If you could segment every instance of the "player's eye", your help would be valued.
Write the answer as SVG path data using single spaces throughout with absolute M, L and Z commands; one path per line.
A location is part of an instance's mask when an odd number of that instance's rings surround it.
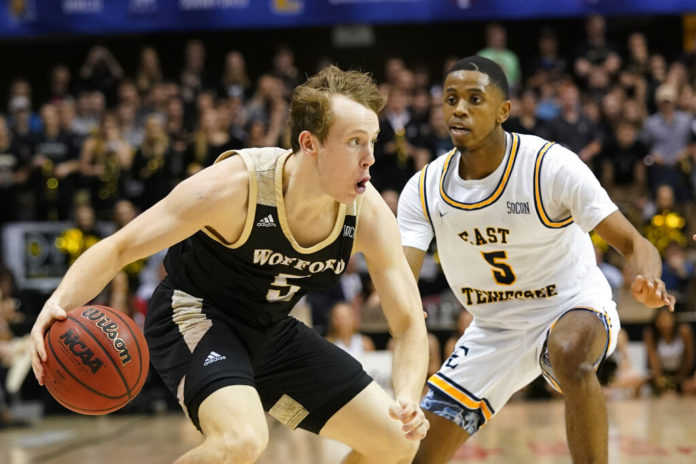
M 449 96 L 446 98 L 446 102 L 450 105 L 455 105 L 457 101 L 456 97 L 452 96 Z
M 482 98 L 478 95 L 473 95 L 471 98 L 471 102 L 477 104 L 482 102 Z

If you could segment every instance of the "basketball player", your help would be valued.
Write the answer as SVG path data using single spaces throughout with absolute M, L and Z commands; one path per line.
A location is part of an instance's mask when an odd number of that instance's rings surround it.
M 446 76 L 443 94 L 443 110 L 455 149 L 430 163 L 406 185 L 400 200 L 398 216 L 405 253 L 414 274 L 418 275 L 427 247 L 435 237 L 445 276 L 459 300 L 475 317 L 449 358 L 428 382 L 429 390 L 421 403 L 432 426 L 417 455 L 416 464 L 446 463 L 462 443 L 490 420 L 515 392 L 541 374 L 565 396 L 567 438 L 574 463 L 606 463 L 608 458 L 606 406 L 594 370 L 614 349 L 620 324 L 609 286 L 596 264 L 589 232 L 594 230 L 624 255 L 637 275 L 632 285 L 633 297 L 651 307 L 673 306 L 674 298 L 666 293 L 661 277 L 661 262 L 657 250 L 630 225 L 576 154 L 538 137 L 506 133 L 501 126 L 509 114 L 508 82 L 498 64 L 476 55 L 456 62 Z
M 153 364 L 206 440 L 182 457 L 176 463 L 254 463 L 267 445 L 268 433 L 264 410 L 292 429 L 299 427 L 346 443 L 353 448 L 345 463 L 410 463 L 428 427 L 418 403 L 425 376 L 428 350 L 426 332 L 417 286 L 398 242 L 398 226 L 393 214 L 369 182 L 380 109 L 385 102 L 370 76 L 329 67 L 295 90 L 291 105 L 292 151 L 275 148 L 250 149 L 223 153 L 215 164 L 179 184 L 168 196 L 83 255 L 70 269 L 44 307 L 32 331 L 33 368 L 40 383 L 46 354 L 42 338 L 52 320 L 65 318 L 65 311 L 87 303 L 128 263 L 169 246 L 165 264 L 168 275 L 157 288 L 150 303 L 144 328 Z M 396 400 L 392 400 L 363 370 L 357 361 L 288 314 L 304 293 L 336 284 L 354 250 L 364 254 L 391 328 L 398 340 L 393 373 Z

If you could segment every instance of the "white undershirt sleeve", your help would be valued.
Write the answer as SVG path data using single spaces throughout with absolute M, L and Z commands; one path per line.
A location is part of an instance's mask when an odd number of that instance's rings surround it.
M 546 153 L 541 167 L 540 180 L 543 206 L 551 220 L 558 221 L 571 216 L 576 224 L 585 232 L 590 232 L 604 219 L 618 209 L 587 165 L 573 152 L 559 145 L 555 145 Z
M 426 251 L 428 248 L 434 236 L 433 229 L 424 212 L 419 193 L 419 185 L 420 171 L 410 179 L 404 188 L 399 198 L 397 218 L 401 235 L 402 245 Z

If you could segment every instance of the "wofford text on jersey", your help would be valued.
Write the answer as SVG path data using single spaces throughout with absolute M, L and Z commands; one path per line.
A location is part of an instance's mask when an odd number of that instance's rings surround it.
M 307 270 L 313 274 L 328 270 L 332 270 L 336 274 L 341 274 L 345 268 L 345 264 L 344 260 L 329 259 L 324 261 L 316 261 L 312 262 L 293 257 L 288 257 L 281 253 L 268 249 L 254 249 L 253 263 L 263 265 L 279 265 L 290 266 L 298 270 Z

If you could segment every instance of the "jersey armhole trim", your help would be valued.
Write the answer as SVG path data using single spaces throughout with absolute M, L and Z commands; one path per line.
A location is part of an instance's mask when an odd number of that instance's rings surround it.
M 556 144 L 553 142 L 547 142 L 539 151 L 536 157 L 534 173 L 534 200 L 538 217 L 544 226 L 552 229 L 563 228 L 573 223 L 572 215 L 558 221 L 554 221 L 550 219 L 543 205 L 543 200 L 541 190 L 541 170 L 543 163 L 544 157 L 551 147 Z
M 216 159 L 215 163 L 219 162 L 236 154 L 240 156 L 246 166 L 249 180 L 249 188 L 246 220 L 241 235 L 236 241 L 232 242 L 227 241 L 220 233 L 210 226 L 204 226 L 204 233 L 225 246 L 229 248 L 234 249 L 241 247 L 248 239 L 251 233 L 253 226 L 256 209 L 258 193 L 256 171 L 256 167 L 253 158 L 242 152 L 238 152 L 230 150 L 223 153 Z
M 421 174 L 419 180 L 419 194 L 422 208 L 426 219 L 434 230 L 428 206 L 426 185 L 427 175 L 428 168 L 430 163 L 427 163 L 421 171 Z

